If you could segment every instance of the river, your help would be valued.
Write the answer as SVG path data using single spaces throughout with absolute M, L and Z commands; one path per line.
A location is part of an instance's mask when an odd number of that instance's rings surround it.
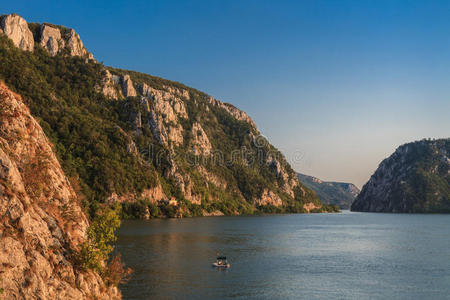
M 298 214 L 236 217 L 212 217 L 139 221 L 124 221 L 119 231 L 118 249 L 122 254 L 124 262 L 134 270 L 131 280 L 120 287 L 125 299 L 450 299 L 450 215 L 427 215 L 356 213 L 345 211 L 340 214 Z M 232 267 L 226 270 L 218 270 L 211 267 L 217 252 L 228 257 Z

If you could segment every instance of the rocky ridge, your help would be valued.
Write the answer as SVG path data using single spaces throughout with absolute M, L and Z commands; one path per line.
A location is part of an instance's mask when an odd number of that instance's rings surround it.
M 177 215 L 208 214 L 217 211 L 227 214 L 253 213 L 261 206 L 275 206 L 294 212 L 308 212 L 310 207 L 320 208 L 321 204 L 313 193 L 299 182 L 294 172 L 282 154 L 262 137 L 252 119 L 244 112 L 229 104 L 187 86 L 145 74 L 103 66 L 92 60 L 81 61 L 68 57 L 73 55 L 86 57 L 81 41 L 75 32 L 62 26 L 44 23 L 29 25 L 36 41 L 47 51 L 51 58 L 62 54 L 68 56 L 63 65 L 80 87 L 68 93 L 52 90 L 54 76 L 40 73 L 36 78 L 44 78 L 49 84 L 43 84 L 39 96 L 46 96 L 37 105 L 30 96 L 30 103 L 59 146 L 61 157 L 69 157 L 68 167 L 72 172 L 80 165 L 74 161 L 84 160 L 87 152 L 93 163 L 91 169 L 83 169 L 80 178 L 85 189 L 91 190 L 86 195 L 93 195 L 91 201 L 110 202 L 139 202 L 143 198 L 158 206 L 163 212 L 167 203 L 171 203 L 179 209 Z M 88 132 L 101 128 L 105 129 L 89 136 L 77 145 L 66 139 L 58 140 L 58 136 L 67 137 L 66 128 L 76 128 L 82 124 L 89 124 Z M 20 56 L 26 67 L 41 73 L 42 67 L 36 68 L 33 60 L 6 47 L 3 55 Z M 49 102 L 45 99 L 53 99 L 53 105 L 65 104 L 61 111 L 72 111 L 73 121 L 69 120 L 51 106 L 44 108 Z M 20 81 L 13 81 L 15 90 L 25 90 L 29 96 L 37 92 L 29 88 Z M 59 118 L 73 123 L 68 127 L 61 128 L 60 124 L 54 122 Z M 71 152 L 74 147 L 85 147 L 89 147 L 82 151 Z M 83 115 L 78 114 L 81 105 L 86 104 Z M 20 74 L 24 68 L 9 68 Z M 67 82 L 67 91 L 72 88 L 73 82 Z M 109 152 L 109 148 L 115 148 L 114 153 Z M 34 55 L 42 56 L 41 50 Z M 138 174 L 147 174 L 138 179 Z M 88 114 L 88 120 L 81 120 Z M 77 135 L 85 135 L 84 131 Z M 95 184 L 91 184 L 94 177 Z
M 93 56 L 84 46 L 79 35 L 72 29 L 67 28 L 46 23 L 40 25 L 35 23 L 32 25 L 37 25 L 39 28 L 34 35 L 30 29 L 30 25 L 21 16 L 14 14 L 0 16 L 0 33 L 4 34 L 13 41 L 16 46 L 21 49 L 27 51 L 34 51 L 35 41 L 50 53 L 50 55 L 54 56 L 66 49 L 67 49 L 69 56 L 79 56 L 94 60 Z M 64 29 L 64 33 L 60 32 Z

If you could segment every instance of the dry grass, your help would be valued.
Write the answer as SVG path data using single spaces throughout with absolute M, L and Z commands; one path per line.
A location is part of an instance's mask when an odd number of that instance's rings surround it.
M 102 275 L 104 280 L 107 285 L 112 285 L 117 286 L 128 281 L 132 272 L 131 268 L 127 268 L 122 261 L 120 252 L 111 258 L 104 271 Z

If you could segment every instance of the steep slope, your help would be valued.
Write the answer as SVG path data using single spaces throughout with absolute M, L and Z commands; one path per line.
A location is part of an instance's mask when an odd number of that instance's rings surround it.
M 75 265 L 73 256 L 86 236 L 88 221 L 79 204 L 73 188 L 64 174 L 48 140 L 40 126 L 32 116 L 20 96 L 11 92 L 4 84 L 0 82 L 0 215 L 2 219 L 0 226 L 0 287 L 3 291 L 2 299 L 116 299 L 121 298 L 116 288 L 107 288 L 97 273 L 79 270 Z
M 304 212 L 321 209 L 321 204 L 315 193 L 302 185 L 282 154 L 260 135 L 256 125 L 246 113 L 199 91 L 179 83 L 136 72 L 105 67 L 95 61 L 76 35 L 78 46 L 69 42 L 72 30 L 58 25 L 33 23 L 28 25 L 34 37 L 34 48 L 21 50 L 8 33 L 0 34 L 0 77 L 13 89 L 21 94 L 55 146 L 58 157 L 66 174 L 80 182 L 85 204 L 94 215 L 99 203 L 122 202 L 124 217 L 181 216 L 252 213 L 260 210 L 278 212 Z
M 441 212 L 450 213 L 450 183 L 449 164 L 450 139 L 440 139 L 436 140 L 423 140 L 402 145 L 388 158 L 382 161 L 375 172 L 364 186 L 352 205 L 351 211 L 410 213 L 434 213 Z
M 351 183 L 335 182 L 329 182 L 323 181 L 315 177 L 297 173 L 299 180 L 307 187 L 315 191 L 317 195 L 323 204 L 333 204 L 337 205 L 342 209 L 349 209 L 352 203 L 360 191 L 355 185 Z

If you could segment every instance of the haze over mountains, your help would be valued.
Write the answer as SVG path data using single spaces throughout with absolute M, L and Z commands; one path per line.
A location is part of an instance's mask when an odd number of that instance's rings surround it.
M 338 205 L 342 209 L 349 209 L 352 203 L 360 191 L 355 185 L 351 183 L 335 182 L 323 181 L 315 177 L 297 173 L 299 180 L 306 186 L 311 189 L 315 191 L 322 203 L 327 204 L 331 204 Z

